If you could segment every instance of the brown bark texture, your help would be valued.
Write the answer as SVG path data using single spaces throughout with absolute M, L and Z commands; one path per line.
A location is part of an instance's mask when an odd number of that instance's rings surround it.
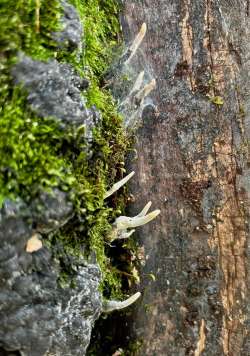
M 143 69 L 156 79 L 157 87 L 151 95 L 154 105 L 144 109 L 141 125 L 136 134 L 137 140 L 136 146 L 138 158 L 128 166 L 136 171 L 136 176 L 130 184 L 130 190 L 135 198 L 135 203 L 130 205 L 130 214 L 135 214 L 147 201 L 152 200 L 155 208 L 161 209 L 161 215 L 153 222 L 137 230 L 137 237 L 145 250 L 146 264 L 142 271 L 141 287 L 143 295 L 130 321 L 131 331 L 142 344 L 136 354 L 153 356 L 216 355 L 250 355 L 250 312 L 249 291 L 250 243 L 249 238 L 250 190 L 250 125 L 249 68 L 250 64 L 249 25 L 249 0 L 125 0 L 121 16 L 123 30 L 126 42 L 132 41 L 143 23 L 147 23 L 147 33 L 136 57 L 133 62 L 134 70 L 139 72 Z M 155 282 L 150 274 L 156 275 Z

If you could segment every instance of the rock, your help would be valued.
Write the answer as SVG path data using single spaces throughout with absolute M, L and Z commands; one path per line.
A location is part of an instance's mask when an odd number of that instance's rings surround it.
M 90 339 L 90 335 L 94 321 L 100 314 L 102 307 L 102 299 L 98 288 L 102 277 L 99 268 L 95 263 L 89 264 L 74 260 L 75 265 L 72 280 L 74 287 L 62 288 L 58 282 L 61 271 L 59 265 L 54 261 L 50 251 L 46 247 L 42 247 L 38 252 L 26 253 L 25 247 L 28 240 L 32 235 L 32 226 L 36 225 L 34 219 L 36 215 L 32 211 L 33 207 L 28 208 L 23 202 L 16 203 L 7 201 L 0 211 L 0 344 L 0 351 L 4 350 L 2 354 L 8 351 L 18 351 L 25 356 L 41 356 L 47 353 L 62 355 L 84 355 Z M 40 213 L 44 217 L 51 217 L 51 210 L 46 214 Z M 56 221 L 60 220 L 55 217 Z
M 41 233 L 47 233 L 51 231 L 55 230 L 64 225 L 73 215 L 73 205 L 69 200 L 66 193 L 59 190 L 54 188 L 52 195 L 46 192 L 41 192 L 39 197 L 31 202 L 32 215 L 36 225 L 35 230 Z
M 97 290 L 100 282 L 101 276 L 99 268 L 95 265 L 89 265 L 85 267 L 79 267 L 78 273 L 75 279 L 76 286 L 73 294 L 69 288 L 68 291 L 68 295 L 64 297 L 64 304 L 65 308 L 62 311 L 60 319 L 60 323 L 52 343 L 50 350 L 57 355 L 84 355 L 89 342 L 94 321 L 98 318 L 101 312 L 102 306 L 100 292 Z
M 60 49 L 64 49 L 70 52 L 78 48 L 81 48 L 82 44 L 83 30 L 81 22 L 78 14 L 75 8 L 66 1 L 61 1 L 63 9 L 63 14 L 61 20 L 62 30 L 53 34 L 54 39 L 58 44 Z
M 13 77 L 16 84 L 22 84 L 28 92 L 27 99 L 33 110 L 41 117 L 53 117 L 60 122 L 61 127 L 65 127 L 72 125 L 77 127 L 83 125 L 87 126 L 85 132 L 89 132 L 96 123 L 96 119 L 99 115 L 94 108 L 90 109 L 87 108 L 85 99 L 81 96 L 81 90 L 88 88 L 88 81 L 78 75 L 71 65 L 57 62 L 56 60 L 51 60 L 47 62 L 37 61 L 21 54 L 19 61 L 12 70 Z M 87 133 L 85 138 L 88 138 Z

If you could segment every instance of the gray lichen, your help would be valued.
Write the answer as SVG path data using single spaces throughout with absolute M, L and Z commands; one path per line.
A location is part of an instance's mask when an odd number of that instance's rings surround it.
M 99 118 L 94 109 L 87 109 L 85 100 L 80 92 L 88 87 L 88 80 L 79 77 L 71 65 L 59 63 L 55 60 L 51 60 L 47 62 L 36 61 L 24 55 L 20 55 L 20 59 L 13 69 L 12 72 L 16 84 L 21 84 L 28 91 L 28 95 L 27 99 L 33 110 L 42 117 L 53 117 L 60 122 L 61 126 L 73 125 L 78 126 L 85 125 L 87 138 L 91 135 L 90 133 L 97 122 Z
M 25 247 L 28 240 L 35 232 L 34 228 L 37 224 L 36 218 L 29 207 L 22 202 L 15 203 L 8 201 L 4 205 L 0 212 L 0 283 L 1 287 L 0 298 L 0 318 L 1 322 L 0 335 L 0 347 L 10 351 L 19 350 L 22 355 L 44 355 L 47 351 L 55 352 L 59 355 L 83 355 L 89 342 L 91 330 L 94 322 L 102 310 L 102 299 L 99 290 L 101 274 L 97 264 L 88 264 L 83 261 L 75 266 L 75 273 L 73 277 L 74 288 L 61 288 L 58 282 L 60 267 L 52 257 L 48 249 L 43 246 L 39 251 L 32 253 L 27 253 Z M 58 215 L 56 221 L 64 221 L 64 217 Z
M 70 51 L 81 48 L 81 42 L 83 35 L 83 28 L 78 14 L 74 6 L 63 0 L 61 3 L 63 10 L 63 15 L 60 20 L 62 28 L 61 30 L 53 34 L 53 36 L 59 47 L 65 50 Z

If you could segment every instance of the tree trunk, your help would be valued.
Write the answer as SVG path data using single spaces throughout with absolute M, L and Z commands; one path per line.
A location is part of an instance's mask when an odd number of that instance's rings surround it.
M 250 102 L 246 87 L 249 82 L 249 0 L 177 0 L 173 1 L 159 0 L 127 0 L 123 6 L 122 23 L 125 39 L 131 41 L 144 21 L 147 25 L 147 33 L 134 63 L 134 69 L 140 71 L 145 67 L 156 78 L 157 86 L 151 96 L 156 107 L 148 106 L 143 111 L 142 124 L 137 133 L 137 161 L 128 165 L 138 173 L 129 187 L 135 198 L 135 204 L 131 204 L 130 213 L 136 213 L 148 200 L 152 200 L 154 207 L 161 209 L 161 215 L 152 223 L 139 229 L 139 242 L 145 247 L 146 264 L 143 270 L 142 286 L 143 296 L 130 322 L 132 331 L 143 345 L 135 355 L 250 355 L 249 320 L 249 295 L 250 283 L 248 271 L 250 263 L 249 252 L 249 199 L 250 191 L 249 168 Z M 157 280 L 152 281 L 150 274 L 154 274 Z

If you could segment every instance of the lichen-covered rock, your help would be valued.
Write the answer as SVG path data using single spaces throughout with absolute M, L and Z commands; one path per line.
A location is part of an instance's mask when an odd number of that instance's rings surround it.
M 73 125 L 77 127 L 82 125 L 86 125 L 86 132 L 89 132 L 96 123 L 97 118 L 99 117 L 94 108 L 88 109 L 85 101 L 80 92 L 88 87 L 88 81 L 78 75 L 71 65 L 57 62 L 56 60 L 51 60 L 47 62 L 37 61 L 21 54 L 19 61 L 15 66 L 12 71 L 13 76 L 16 84 L 22 84 L 28 92 L 27 99 L 33 110 L 41 117 L 53 117 L 59 121 L 62 127 Z
M 73 287 L 62 288 L 58 282 L 60 267 L 53 259 L 49 251 L 45 246 L 35 253 L 27 253 L 25 248 L 27 241 L 34 232 L 32 228 L 36 222 L 30 209 L 23 202 L 14 203 L 7 200 L 0 212 L 0 343 L 0 347 L 7 351 L 13 351 L 18 350 L 22 355 L 37 356 L 46 354 L 67 355 L 84 355 L 90 339 L 91 330 L 94 322 L 101 312 L 102 304 L 102 299 L 98 289 L 101 278 L 101 272 L 96 264 L 87 264 L 83 261 L 74 264 L 75 273 L 72 277 Z
M 60 321 L 58 325 L 58 329 L 52 342 L 52 346 L 49 350 L 57 355 L 84 355 L 87 347 L 89 343 L 94 321 L 99 317 L 102 307 L 102 301 L 98 287 L 101 276 L 99 268 L 95 264 L 90 264 L 86 266 L 79 266 L 77 275 L 74 281 L 76 285 L 73 294 L 71 289 L 69 288 L 62 299 L 62 303 L 58 309 L 61 314 Z
M 83 35 L 83 30 L 81 22 L 78 14 L 75 8 L 66 1 L 61 1 L 63 12 L 61 19 L 62 28 L 61 31 L 56 32 L 53 37 L 58 44 L 60 48 L 70 51 L 83 47 L 81 42 Z
M 36 223 L 36 230 L 42 233 L 47 233 L 53 230 L 57 229 L 65 224 L 73 215 L 73 205 L 69 200 L 66 193 L 61 191 L 57 189 L 54 189 L 52 194 L 45 192 L 41 192 L 39 197 L 33 200 L 31 204 L 32 211 L 32 215 Z

